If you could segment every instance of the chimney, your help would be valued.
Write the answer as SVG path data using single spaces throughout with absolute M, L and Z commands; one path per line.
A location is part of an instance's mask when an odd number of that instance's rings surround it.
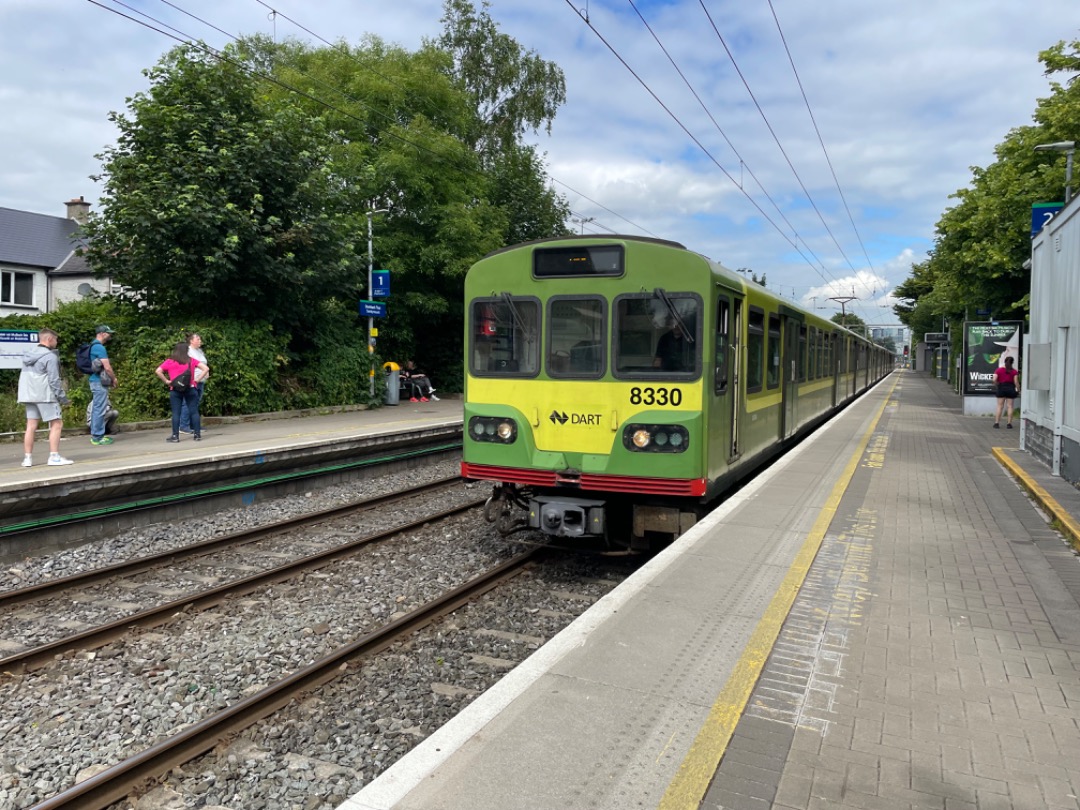
M 87 222 L 90 208 L 90 204 L 85 201 L 83 195 L 77 199 L 73 199 L 66 202 L 67 212 L 67 218 L 75 221 L 81 225 Z

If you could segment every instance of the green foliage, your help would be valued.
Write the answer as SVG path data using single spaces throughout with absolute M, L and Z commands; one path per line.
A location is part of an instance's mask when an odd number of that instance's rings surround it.
M 285 331 L 308 327 L 310 306 L 332 293 L 343 293 L 356 277 L 351 239 L 356 226 L 342 180 L 334 174 L 330 159 L 330 139 L 319 120 L 288 104 L 266 105 L 256 96 L 256 81 L 231 60 L 214 58 L 195 47 L 183 46 L 171 50 L 147 75 L 151 88 L 129 100 L 130 115 L 110 115 L 120 131 L 118 142 L 103 154 L 105 185 L 100 211 L 84 227 L 90 243 L 87 253 L 96 271 L 124 285 L 152 318 L 168 321 L 199 316 L 212 300 L 214 314 L 221 318 L 268 322 Z
M 367 262 L 392 271 L 392 297 L 379 331 L 378 354 L 400 361 L 411 356 L 435 375 L 441 390 L 460 389 L 464 274 L 475 260 L 508 243 L 564 233 L 569 206 L 550 189 L 540 155 L 520 140 L 526 132 L 550 127 L 566 93 L 562 72 L 499 31 L 484 5 L 478 12 L 468 0 L 446 0 L 443 36 L 412 53 L 369 36 L 361 44 L 314 48 L 305 42 L 245 38 L 215 59 L 197 47 L 177 47 L 147 72 L 151 87 L 128 101 L 127 112 L 110 116 L 120 132 L 117 144 L 104 150 L 102 207 L 86 228 L 94 270 L 125 286 L 124 299 L 140 303 L 139 318 L 116 345 L 122 362 L 148 364 L 167 348 L 179 322 L 205 328 L 208 357 L 218 351 L 244 358 L 256 380 L 239 366 L 221 390 L 216 361 L 203 412 L 240 408 L 303 407 L 366 401 L 368 376 L 355 377 L 367 362 L 366 332 L 355 314 L 356 301 L 365 295 Z M 129 392 L 132 411 L 162 407 L 151 387 Z M 275 346 L 271 359 L 239 342 L 246 328 L 259 343 Z M 367 251 L 368 211 L 389 209 L 371 218 L 371 251 Z
M 443 31 L 437 44 L 452 56 L 455 76 L 466 88 L 476 113 L 475 124 L 471 132 L 470 144 L 483 156 L 492 156 L 514 150 L 527 130 L 536 132 L 543 126 L 550 133 L 552 122 L 558 109 L 566 100 L 565 79 L 562 71 L 555 63 L 543 61 L 535 52 L 525 52 L 515 40 L 500 31 L 488 13 L 489 3 L 483 0 L 479 13 L 470 0 L 444 0 Z

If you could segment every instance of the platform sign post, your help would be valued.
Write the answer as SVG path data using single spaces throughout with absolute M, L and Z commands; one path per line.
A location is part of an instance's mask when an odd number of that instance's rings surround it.
M 1031 237 L 1034 238 L 1043 227 L 1064 207 L 1064 203 L 1036 203 L 1032 204 L 1031 219 Z
M 374 326 L 374 317 L 385 317 L 385 305 L 378 305 L 382 307 L 382 313 L 377 315 L 372 311 L 365 312 L 365 304 L 376 305 L 372 301 L 360 301 L 360 315 L 368 314 L 368 345 L 370 365 L 369 370 L 369 394 L 374 399 L 375 389 L 375 346 L 378 333 Z M 389 209 L 373 209 L 366 212 L 367 219 L 368 255 L 367 290 L 370 296 L 374 297 L 373 288 L 373 244 L 372 219 L 375 214 L 387 213 Z
M 366 300 L 360 300 L 358 310 L 360 315 L 370 319 L 377 318 L 382 318 L 386 317 L 386 304 L 382 302 L 378 302 Z M 373 328 L 373 323 L 368 329 Z
M 390 296 L 390 271 L 386 270 L 377 270 L 372 272 L 372 279 L 371 296 L 374 298 L 386 298 Z
M 21 369 L 24 354 L 29 347 L 38 343 L 39 335 L 38 331 L 20 330 L 0 330 L 0 368 L 7 369 Z

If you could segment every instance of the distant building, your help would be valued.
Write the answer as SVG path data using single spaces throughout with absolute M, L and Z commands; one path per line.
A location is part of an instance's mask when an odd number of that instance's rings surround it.
M 1080 251 L 1080 204 L 1075 198 L 1046 224 L 1032 240 L 1030 311 L 1030 324 L 1022 355 L 1021 382 L 1022 447 L 1048 465 L 1054 473 L 1080 486 L 1080 374 Z
M 60 302 L 110 292 L 112 287 L 109 279 L 96 279 L 83 257 L 75 255 L 75 250 L 84 245 L 79 228 L 87 219 L 90 207 L 83 197 L 66 202 L 67 217 L 53 216 L 0 207 L 0 317 L 15 314 L 36 314 L 52 311 Z

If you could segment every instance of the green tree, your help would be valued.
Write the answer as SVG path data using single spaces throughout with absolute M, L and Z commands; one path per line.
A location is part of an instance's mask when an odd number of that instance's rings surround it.
M 123 296 L 140 301 L 150 315 L 158 314 L 175 321 L 209 312 L 218 317 L 249 322 L 267 322 L 284 331 L 311 329 L 310 316 L 320 300 L 358 287 L 352 235 L 357 231 L 345 186 L 330 161 L 330 137 L 319 119 L 292 105 L 267 105 L 257 92 L 256 80 L 239 65 L 231 48 L 222 60 L 195 46 L 179 46 L 146 73 L 151 87 L 128 101 L 129 114 L 112 113 L 110 117 L 120 131 L 118 141 L 102 153 L 104 186 L 100 210 L 87 224 L 88 256 L 98 275 L 110 275 L 127 289 Z
M 960 321 L 981 309 L 990 310 L 995 318 L 1023 319 L 1027 312 L 1031 273 L 1024 265 L 1030 257 L 1030 212 L 1032 203 L 1061 199 L 1064 189 L 1064 154 L 1034 151 L 1037 144 L 1067 140 L 1080 140 L 1080 84 L 1073 75 L 1063 84 L 1052 80 L 1050 96 L 1038 100 L 1032 125 L 1013 129 L 995 149 L 996 161 L 986 168 L 972 167 L 972 185 L 953 194 L 956 204 L 944 212 L 936 227 L 935 243 L 926 260 L 913 266 L 911 276 L 894 291 L 901 302 L 893 309 L 917 337 L 927 331 L 940 331 L 941 318 Z M 1049 76 L 1080 71 L 1080 40 L 1069 43 L 1060 42 L 1038 55 Z
M 444 29 L 437 41 L 438 46 L 453 57 L 453 74 L 466 88 L 476 114 L 474 125 L 468 134 L 469 142 L 487 161 L 519 144 L 524 133 L 545 127 L 549 134 L 557 110 L 566 100 L 564 72 L 554 63 L 545 61 L 534 52 L 523 50 L 518 42 L 500 31 L 488 12 L 490 4 L 483 0 L 479 13 L 470 0 L 445 0 L 443 21 Z

